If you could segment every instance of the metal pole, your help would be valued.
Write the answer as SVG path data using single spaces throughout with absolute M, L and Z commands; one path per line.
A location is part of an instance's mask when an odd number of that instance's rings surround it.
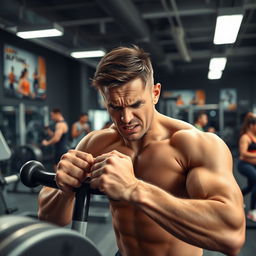
M 49 107 L 48 106 L 44 106 L 43 109 L 43 123 L 45 127 L 48 127 L 49 125 Z
M 191 124 L 193 124 L 194 120 L 194 109 L 193 105 L 190 105 L 188 108 L 188 122 Z
M 24 103 L 20 103 L 18 109 L 18 115 L 17 119 L 16 119 L 18 123 L 17 128 L 18 128 L 19 140 L 19 145 L 25 145 L 26 143 L 26 131 L 25 114 L 25 105 Z
M 219 105 L 219 132 L 221 138 L 223 136 L 224 126 L 224 107 L 222 102 L 220 102 Z

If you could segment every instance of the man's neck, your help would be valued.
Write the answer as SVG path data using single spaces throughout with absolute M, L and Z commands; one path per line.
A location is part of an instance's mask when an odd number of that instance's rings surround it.
M 158 119 L 158 114 L 156 111 L 153 119 L 150 126 L 146 133 L 139 139 L 137 140 L 126 140 L 124 137 L 123 139 L 126 146 L 132 149 L 136 152 L 140 152 L 141 151 L 148 145 L 153 142 L 161 140 L 163 133 L 159 131 L 162 129 Z

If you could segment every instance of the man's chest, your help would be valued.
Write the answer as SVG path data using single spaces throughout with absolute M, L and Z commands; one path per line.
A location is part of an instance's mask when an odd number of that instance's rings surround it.
M 184 193 L 186 184 L 186 180 L 187 172 L 185 165 L 184 157 L 171 146 L 167 140 L 150 144 L 144 148 L 141 152 L 137 153 L 122 148 L 116 149 L 121 152 L 131 157 L 133 162 L 134 172 L 137 178 L 155 185 L 177 196 L 185 196 L 186 192 Z

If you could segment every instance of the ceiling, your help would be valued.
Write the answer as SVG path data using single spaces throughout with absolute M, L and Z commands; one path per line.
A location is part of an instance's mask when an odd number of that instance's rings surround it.
M 228 56 L 226 68 L 230 70 L 256 70 L 256 0 L 125 0 L 19 0 L 0 0 L 0 28 L 14 33 L 17 25 L 40 25 L 55 22 L 64 28 L 64 36 L 55 38 L 33 39 L 36 43 L 65 55 L 69 55 L 70 51 L 75 49 L 102 48 L 108 50 L 121 45 L 138 44 L 150 52 L 156 69 L 163 75 L 173 73 L 193 71 L 208 71 L 209 59 L 213 56 Z M 213 40 L 216 18 L 219 11 L 227 10 L 229 8 L 236 8 L 243 12 L 244 16 L 236 43 L 231 45 L 214 45 Z M 80 60 L 95 68 L 99 59 L 84 59 Z

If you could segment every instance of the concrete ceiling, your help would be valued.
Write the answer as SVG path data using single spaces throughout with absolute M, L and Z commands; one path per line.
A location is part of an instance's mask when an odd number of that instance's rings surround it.
M 197 70 L 207 73 L 210 56 L 228 56 L 227 69 L 232 70 L 255 70 L 256 58 L 256 0 L 146 0 L 29 0 L 0 0 L 0 28 L 9 31 L 14 31 L 18 25 L 38 25 L 55 22 L 63 27 L 65 32 L 63 37 L 40 39 L 33 39 L 36 43 L 66 55 L 73 49 L 102 48 L 108 50 L 121 45 L 138 44 L 150 52 L 155 66 L 159 72 L 163 72 L 163 75 Z M 235 8 L 243 12 L 244 16 L 236 43 L 231 45 L 214 45 L 213 40 L 216 18 L 219 11 L 224 11 L 230 8 Z M 99 59 L 81 60 L 94 67 L 95 67 Z

